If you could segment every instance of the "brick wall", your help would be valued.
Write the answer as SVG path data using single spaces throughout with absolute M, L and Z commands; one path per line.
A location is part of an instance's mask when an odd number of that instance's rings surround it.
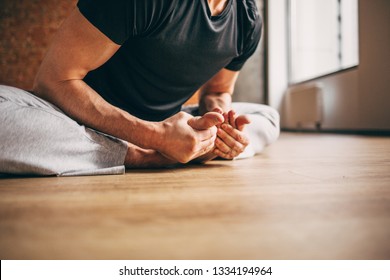
M 0 0 L 0 84 L 16 86 L 25 89 L 31 89 L 34 77 L 49 44 L 52 36 L 63 21 L 76 5 L 77 0 Z

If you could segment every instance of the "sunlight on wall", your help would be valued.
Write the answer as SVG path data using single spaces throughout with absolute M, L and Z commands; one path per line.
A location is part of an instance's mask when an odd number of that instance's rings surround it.
M 353 66 L 358 64 L 358 5 L 357 0 L 290 0 L 289 14 L 290 18 L 290 82 L 294 83 L 310 79 Z

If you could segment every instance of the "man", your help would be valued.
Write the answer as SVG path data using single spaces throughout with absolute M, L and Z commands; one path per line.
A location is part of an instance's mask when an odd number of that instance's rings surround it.
M 59 29 L 42 63 L 34 83 L 34 95 L 14 88 L 0 87 L 0 113 L 2 145 L 0 155 L 0 172 L 11 173 L 28 173 L 48 175 L 65 175 L 115 173 L 123 173 L 123 165 L 129 168 L 140 167 L 157 167 L 192 161 L 207 161 L 218 156 L 227 159 L 232 159 L 246 154 L 253 155 L 278 137 L 278 113 L 269 107 L 251 104 L 238 104 L 250 115 L 238 115 L 232 110 L 231 97 L 239 71 L 245 62 L 255 51 L 261 36 L 261 21 L 253 0 L 79 0 L 77 7 Z M 195 117 L 180 110 L 183 103 L 201 87 L 199 106 L 196 110 L 199 116 Z

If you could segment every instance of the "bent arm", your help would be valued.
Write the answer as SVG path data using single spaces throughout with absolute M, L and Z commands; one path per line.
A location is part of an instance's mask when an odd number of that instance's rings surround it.
M 204 85 L 201 87 L 199 103 L 199 109 L 201 115 L 205 113 L 213 110 L 219 108 L 223 112 L 228 112 L 231 108 L 232 96 L 234 89 L 235 84 L 239 74 L 239 72 L 231 71 L 226 69 L 222 69 L 212 78 Z
M 214 116 L 215 123 L 209 123 L 200 130 L 192 128 L 189 123 L 193 117 L 184 113 L 179 113 L 161 122 L 149 122 L 136 118 L 127 112 L 108 103 L 96 92 L 83 81 L 88 72 L 97 68 L 105 63 L 121 47 L 108 38 L 96 28 L 79 12 L 76 8 L 71 15 L 62 25 L 56 35 L 42 63 L 35 80 L 33 90 L 36 95 L 53 103 L 75 120 L 87 126 L 127 141 L 143 149 L 155 150 L 172 160 L 184 163 L 206 153 L 211 149 L 216 136 L 216 129 L 215 124 L 223 122 Z
M 235 84 L 239 74 L 239 71 L 231 71 L 226 69 L 222 69 L 204 85 L 202 87 L 200 92 L 199 107 L 199 112 L 201 115 L 207 112 L 214 111 L 221 113 L 224 117 L 224 123 L 218 131 L 218 136 L 215 143 L 215 148 L 213 152 L 198 159 L 200 161 L 204 162 L 212 159 L 218 156 L 228 159 L 231 159 L 242 153 L 249 142 L 246 136 L 242 132 L 243 128 L 249 123 L 247 116 L 236 116 L 235 112 L 231 110 L 232 108 L 232 96 Z
M 76 8 L 62 25 L 55 36 L 35 78 L 33 90 L 36 95 L 54 104 L 75 120 L 90 127 L 125 140 L 144 148 L 154 148 L 153 143 L 149 143 L 148 139 L 153 139 L 152 134 L 156 132 L 157 127 L 154 123 L 143 121 L 132 116 L 126 112 L 108 103 L 97 93 L 82 80 L 88 72 L 104 64 L 121 46 L 114 43 L 90 23 Z

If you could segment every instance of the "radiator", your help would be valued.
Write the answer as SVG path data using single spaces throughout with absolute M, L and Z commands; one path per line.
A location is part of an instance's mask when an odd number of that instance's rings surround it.
M 291 129 L 320 129 L 323 121 L 323 87 L 319 84 L 308 86 L 297 86 L 288 89 L 285 96 L 284 113 L 284 128 Z

